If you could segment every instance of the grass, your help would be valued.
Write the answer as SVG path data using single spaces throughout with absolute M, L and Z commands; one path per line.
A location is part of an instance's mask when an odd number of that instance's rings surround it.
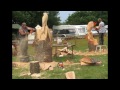
M 65 79 L 65 73 L 69 71 L 74 71 L 76 76 L 76 79 L 107 79 L 108 77 L 108 69 L 107 56 L 103 55 L 99 56 L 95 56 L 94 58 L 101 58 L 99 59 L 103 62 L 104 66 L 83 66 L 77 65 L 67 66 L 66 65 L 65 70 L 60 69 L 56 67 L 53 71 L 44 71 L 42 72 L 47 72 L 47 76 L 50 76 L 45 78 L 48 79 Z M 80 56 L 77 56 L 77 58 L 80 58 L 76 60 L 79 62 L 79 59 L 83 58 Z
M 65 70 L 63 70 L 57 67 L 55 67 L 53 71 L 46 70 L 46 71 L 41 70 L 40 73 L 42 74 L 40 78 L 43 79 L 65 79 L 65 73 L 69 71 L 74 71 L 75 73 L 76 79 L 108 79 L 108 55 L 99 55 L 95 56 L 90 56 L 91 58 L 95 58 L 101 60 L 103 64 L 100 66 L 87 66 L 73 65 L 65 66 Z M 18 68 L 12 68 L 12 78 L 15 79 L 30 79 L 33 77 L 29 76 L 20 76 L 20 74 L 25 72 L 28 73 L 29 71 L 29 67 L 25 68 L 22 67 Z M 80 51 L 78 50 L 80 50 L 84 52 L 88 48 L 87 45 L 87 41 L 84 39 L 77 39 L 76 42 L 77 42 L 75 48 L 74 46 L 74 50 Z M 57 62 L 69 60 L 75 62 L 75 63 L 79 62 L 80 59 L 84 57 L 82 56 L 75 55 L 73 59 L 68 56 L 60 57 L 56 57 L 58 58 L 53 57 L 53 61 L 57 61 Z M 34 55 L 34 47 L 29 45 L 28 54 L 30 55 Z M 105 44 L 108 45 L 108 39 L 109 38 L 105 37 Z M 17 57 L 12 57 L 12 61 L 18 61 Z M 74 40 L 69 40 L 69 42 L 74 43 Z M 99 38 L 97 37 L 96 37 L 97 39 Z M 54 48 L 53 49 L 54 51 Z

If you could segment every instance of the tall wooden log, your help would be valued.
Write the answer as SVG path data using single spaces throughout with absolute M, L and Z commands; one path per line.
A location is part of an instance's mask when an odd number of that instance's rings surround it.
M 49 27 L 48 29 L 47 23 L 48 17 L 46 13 L 45 12 L 42 18 L 42 26 L 40 29 L 39 27 L 35 29 L 38 31 L 36 31 L 35 40 L 35 44 L 34 42 L 35 46 L 35 52 L 36 50 L 35 60 L 40 61 L 38 62 L 43 62 L 43 61 L 47 62 L 51 62 L 52 60 L 52 32 L 51 34 Z
M 40 73 L 40 68 L 39 61 L 31 61 L 30 64 L 30 72 L 31 74 L 36 73 Z
M 93 44 L 89 42 L 88 43 L 89 52 L 97 50 L 96 49 L 96 45 Z
M 95 51 L 96 47 L 97 44 L 98 46 L 98 42 L 96 38 L 95 40 L 91 31 L 92 29 L 95 25 L 93 24 L 96 24 L 92 21 L 90 21 L 87 26 L 87 30 L 88 30 L 86 37 L 86 38 L 88 41 L 88 45 L 89 51 Z
M 43 40 L 42 41 L 38 41 L 36 45 L 35 46 L 36 55 L 35 56 L 35 60 L 39 61 L 40 62 L 45 62 L 43 61 L 47 62 L 51 62 L 52 60 L 52 48 L 50 44 L 49 45 L 49 41 Z

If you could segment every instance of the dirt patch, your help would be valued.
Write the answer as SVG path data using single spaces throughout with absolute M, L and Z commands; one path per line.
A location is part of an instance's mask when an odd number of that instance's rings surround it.
M 101 55 L 108 54 L 108 51 L 106 50 L 103 51 L 105 52 L 93 52 L 95 51 L 90 52 L 86 51 L 88 52 L 84 52 L 78 51 L 79 52 L 75 51 L 72 53 L 75 55 L 83 55 L 88 56 Z
M 24 63 L 26 62 L 12 62 L 12 66 L 15 67 L 24 67 L 22 68 L 26 67 L 25 68 L 29 66 L 29 63 L 28 62 Z
M 52 61 L 54 62 L 45 62 L 39 63 L 40 65 L 40 69 L 43 70 L 47 70 L 51 65 L 52 68 L 57 67 L 57 66 L 59 62 Z M 12 62 L 13 67 L 17 68 L 21 67 L 24 68 L 28 68 L 29 66 L 29 62 Z M 74 63 L 68 60 L 67 60 L 64 62 L 63 63 L 64 66 L 69 65 L 74 65 L 79 64 L 81 63 Z
M 50 67 L 54 67 L 53 68 L 57 66 L 58 62 L 53 62 L 55 61 L 51 62 L 44 62 L 40 63 L 40 69 L 45 70 L 46 70 Z
M 76 55 L 84 55 L 88 56 L 101 55 L 108 54 L 108 50 L 106 49 L 103 50 L 105 51 L 99 52 L 91 51 L 90 53 L 88 50 L 85 52 L 84 52 L 73 50 L 73 54 Z M 58 49 L 59 53 L 58 52 L 59 57 L 61 55 L 65 56 L 69 54 L 72 54 L 72 51 L 68 49 L 64 48 L 62 49 Z
M 67 60 L 64 62 L 63 63 L 64 66 L 69 65 L 76 65 L 81 63 L 74 63 L 68 60 Z

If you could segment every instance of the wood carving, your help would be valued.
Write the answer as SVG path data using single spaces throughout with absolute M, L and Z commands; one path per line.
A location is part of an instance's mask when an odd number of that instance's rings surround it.
M 51 29 L 50 30 L 47 24 L 48 18 L 48 14 L 47 13 L 43 13 L 42 22 L 42 27 L 36 26 L 36 30 L 35 43 L 33 43 L 37 46 L 35 48 L 36 54 L 35 58 L 37 61 L 44 62 L 42 61 L 51 62 L 52 60 L 52 35 L 51 31 L 50 33 Z
M 86 38 L 88 41 L 88 43 L 90 47 L 98 45 L 98 42 L 96 38 L 95 40 L 91 31 L 92 29 L 95 25 L 96 24 L 92 21 L 90 21 L 87 26 L 87 34 Z M 95 49 L 91 48 L 91 50 L 89 47 L 89 51 L 94 51 L 96 49 L 94 48 Z

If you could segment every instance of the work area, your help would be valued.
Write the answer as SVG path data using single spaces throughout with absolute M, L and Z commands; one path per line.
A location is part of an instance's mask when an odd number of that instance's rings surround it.
M 106 31 L 105 24 L 104 22 L 107 19 L 104 19 L 98 17 L 95 22 L 95 20 L 89 21 L 89 20 L 85 23 L 81 25 L 55 25 L 50 23 L 50 19 L 53 12 L 48 12 L 44 11 L 46 12 L 37 12 L 36 15 L 39 13 L 41 15 L 41 19 L 37 20 L 42 23 L 37 24 L 35 21 L 35 25 L 32 23 L 27 22 L 27 23 L 23 21 L 21 24 L 13 24 L 12 26 L 12 30 L 14 38 L 12 38 L 12 79 L 108 79 L 108 37 Z M 97 33 L 97 35 L 96 35 L 92 32 L 93 28 Z M 27 14 L 32 13 L 29 15 L 34 15 L 32 11 Z M 14 12 L 14 16 L 17 12 Z M 82 12 L 78 12 L 76 13 L 80 13 Z M 31 19 L 34 20 L 34 18 Z

